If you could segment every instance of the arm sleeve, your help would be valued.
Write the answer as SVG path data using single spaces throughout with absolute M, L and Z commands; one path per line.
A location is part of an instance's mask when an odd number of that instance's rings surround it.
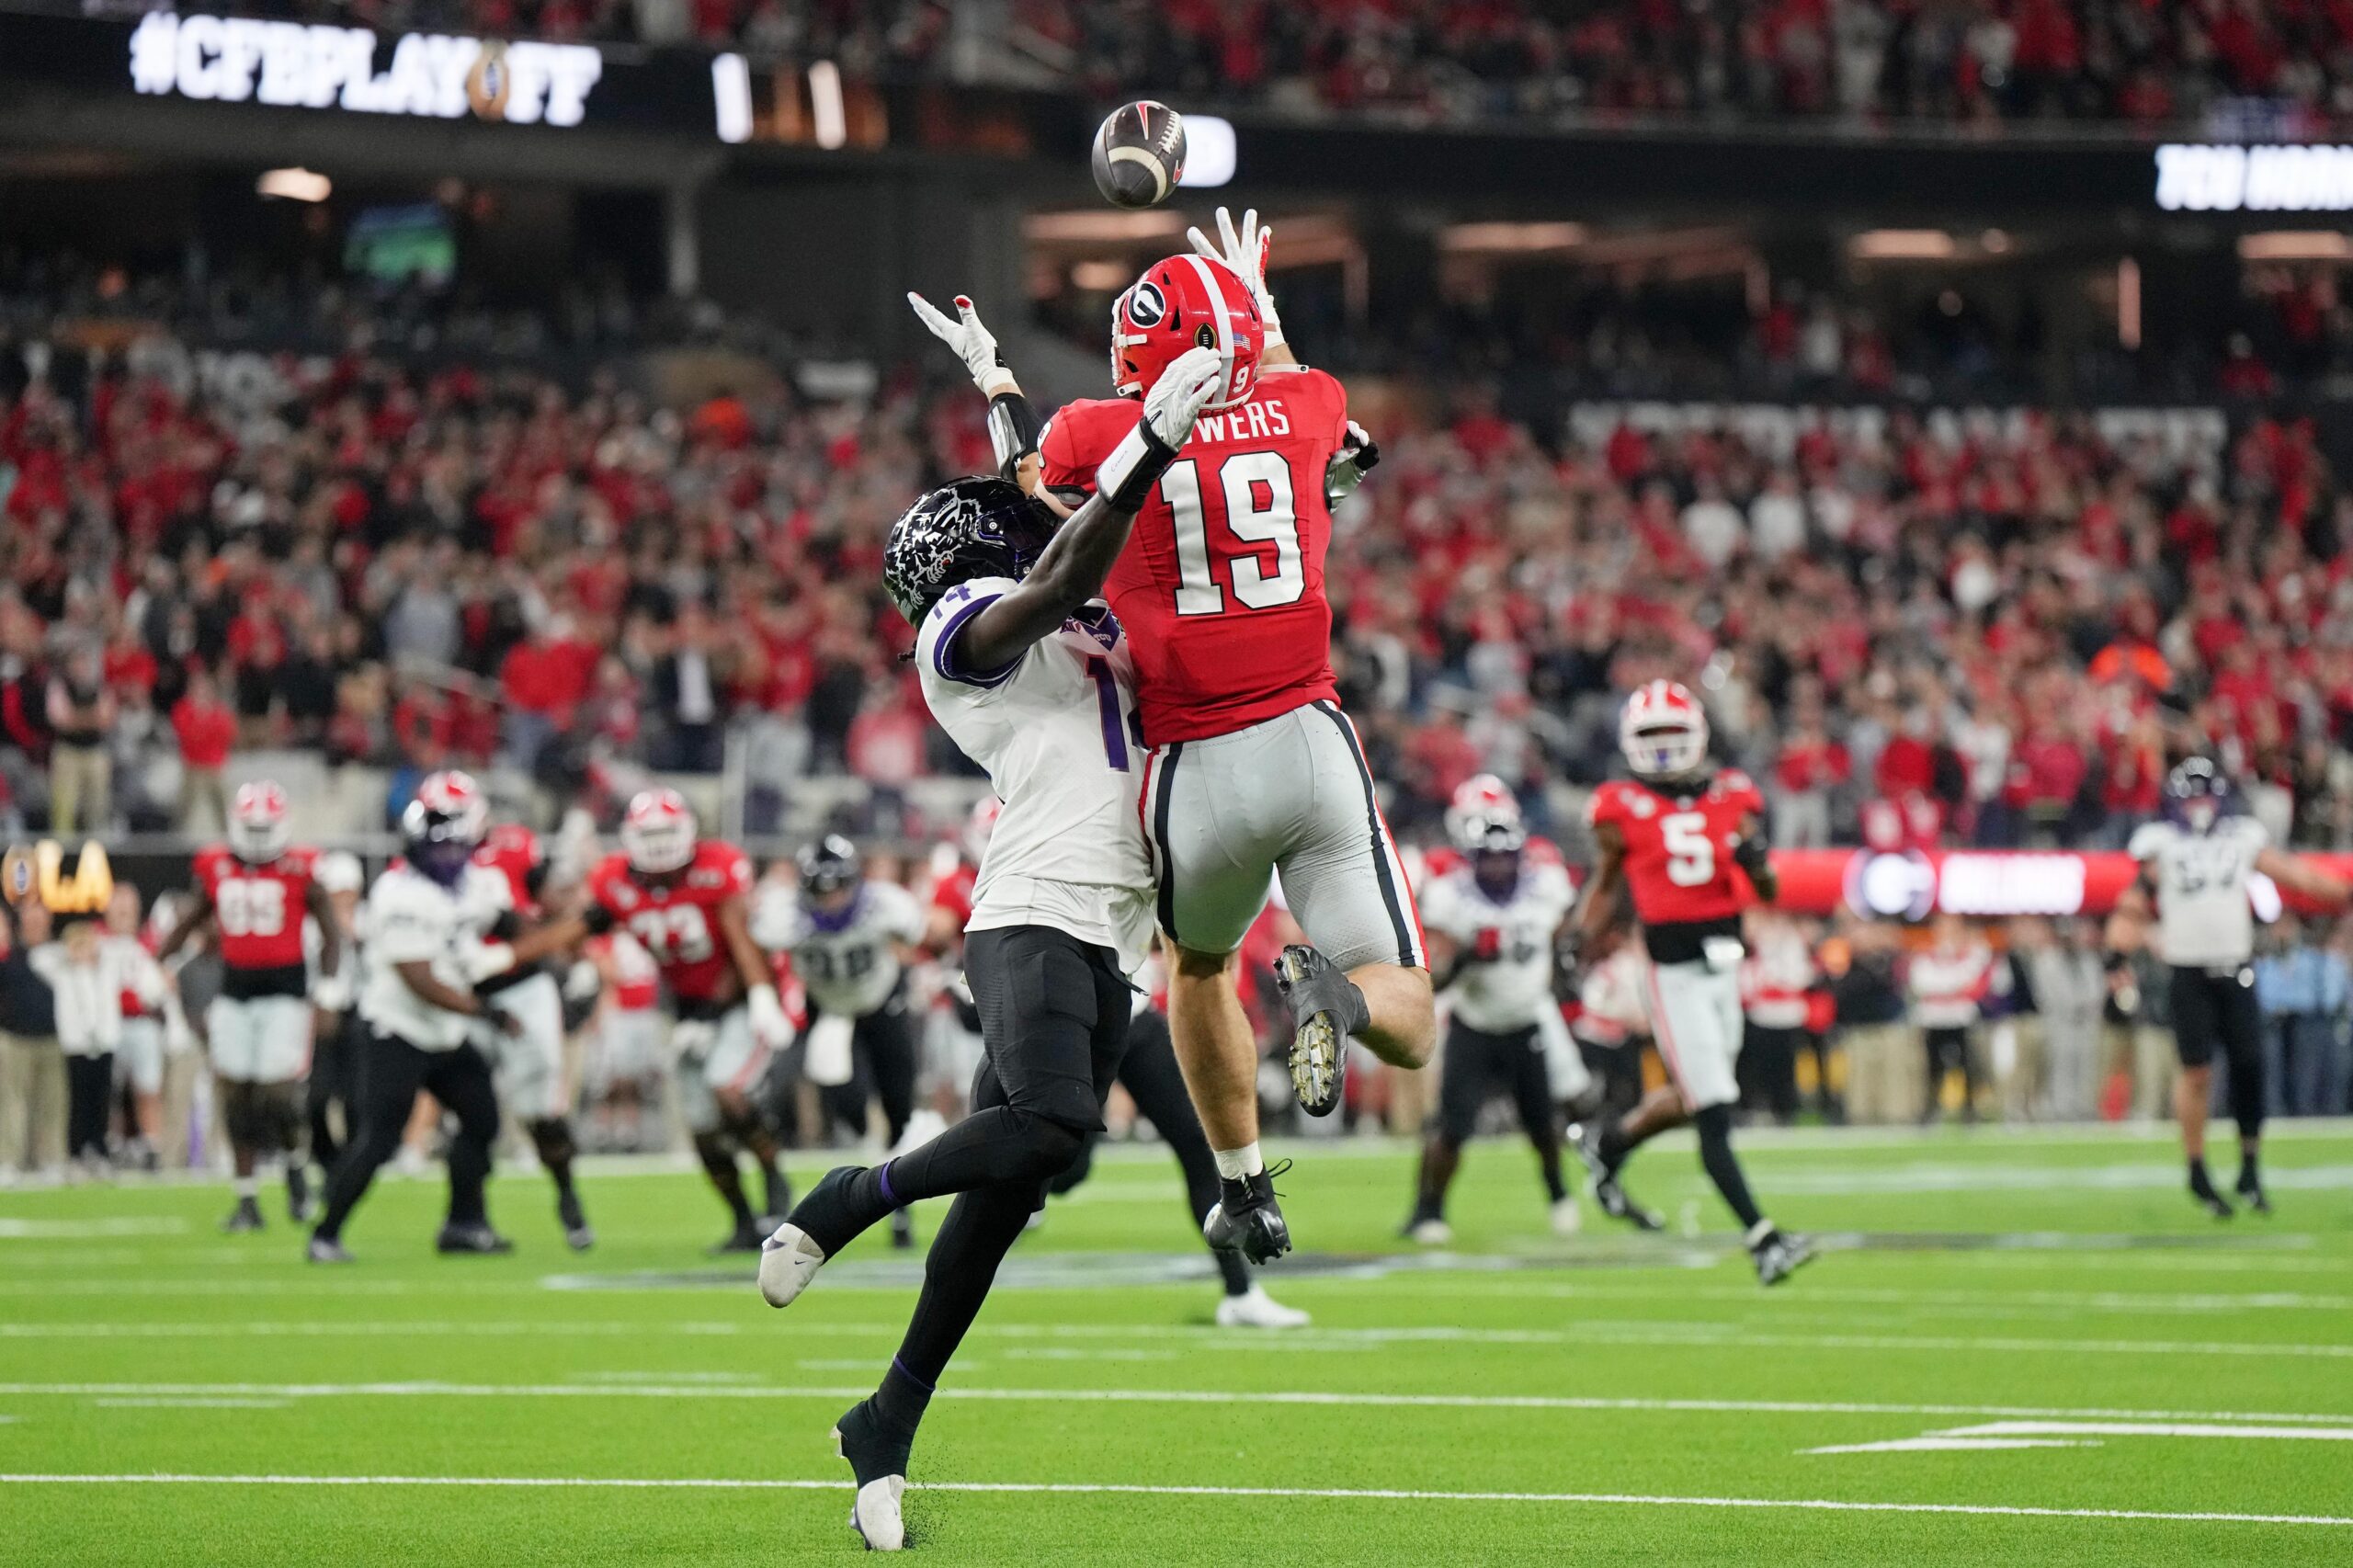
M 1019 669 L 1029 652 L 995 669 L 980 671 L 967 669 L 959 656 L 958 638 L 964 626 L 977 614 L 1018 585 L 1009 577 L 976 578 L 955 586 L 934 606 L 919 630 L 915 655 L 924 672 L 951 682 L 988 690 L 1006 684 Z

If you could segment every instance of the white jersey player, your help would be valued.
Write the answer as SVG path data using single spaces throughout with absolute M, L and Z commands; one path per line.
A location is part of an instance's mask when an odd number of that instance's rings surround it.
M 1558 856 L 1532 854 L 1515 802 L 1507 796 L 1487 810 L 1449 822 L 1461 861 L 1422 889 L 1419 906 L 1449 1018 L 1442 1055 L 1438 1114 L 1423 1149 L 1415 1209 L 1404 1233 L 1425 1244 L 1444 1244 L 1453 1237 L 1444 1214 L 1447 1193 L 1485 1102 L 1499 1094 L 1509 1095 L 1539 1159 L 1555 1234 L 1575 1233 L 1580 1211 L 1562 1176 L 1554 1072 L 1562 1069 L 1567 1094 L 1584 1088 L 1582 1070 L 1566 1070 L 1574 1055 L 1553 988 L 1556 946 L 1576 895 Z
M 925 935 L 925 915 L 914 894 L 892 881 L 865 877 L 855 845 L 835 835 L 802 850 L 797 887 L 767 884 L 750 915 L 752 937 L 762 948 L 789 955 L 810 1004 L 801 1071 L 819 1087 L 829 1116 L 864 1136 L 870 1099 L 882 1108 L 888 1147 L 898 1148 L 914 1110 L 919 1046 L 918 1020 L 905 993 L 905 952 Z M 912 1233 L 904 1210 L 894 1210 L 893 1244 L 912 1246 Z
M 828 1257 L 894 1209 L 925 1198 L 956 1195 L 949 1219 L 934 1244 L 914 1319 L 876 1393 L 842 1415 L 835 1436 L 857 1482 L 851 1521 L 870 1549 L 898 1550 L 905 1543 L 901 1505 L 910 1449 L 932 1391 L 983 1301 L 1002 1259 L 1042 1200 L 1046 1183 L 1067 1169 L 1102 1124 L 1101 1107 L 1131 1038 L 1131 973 L 1142 963 L 1150 934 L 1153 879 L 1136 809 L 1140 764 L 1119 622 L 1089 607 L 1231 362 L 1206 347 L 1178 357 L 1148 392 L 1133 432 L 1098 467 L 1094 495 L 1064 520 L 1004 476 L 961 480 L 921 498 L 893 527 L 885 551 L 884 588 L 918 633 L 915 658 L 933 715 L 987 773 L 1004 806 L 979 869 L 963 958 L 985 1045 L 969 1117 L 929 1142 L 876 1165 L 829 1172 L 764 1246 L 759 1279 L 763 1298 L 781 1308 L 795 1300 Z M 1038 422 L 966 301 L 958 325 L 922 306 L 992 398 L 990 424 L 1004 472 L 1016 472 L 1035 451 Z
M 2241 1139 L 2242 1164 L 2235 1191 L 2258 1212 L 2268 1212 L 2258 1161 L 2266 1096 L 2261 1020 L 2254 991 L 2254 922 L 2249 883 L 2260 874 L 2323 903 L 2344 907 L 2348 889 L 2268 846 L 2266 831 L 2256 820 L 2231 812 L 2233 791 L 2228 778 L 2205 758 L 2189 758 L 2175 767 L 2166 781 L 2167 818 L 2138 828 L 2127 847 L 2141 868 L 2137 904 L 2129 902 L 2119 919 L 2128 928 L 2154 897 L 2154 952 L 2170 968 L 2169 996 L 2177 1048 L 2183 1069 L 2175 1093 L 2192 1197 L 2217 1218 L 2230 1218 L 2234 1209 L 2213 1186 L 2203 1155 L 2216 1051 L 2229 1062 L 2228 1088 Z M 2112 933 L 2111 947 L 2126 946 L 2129 930 Z

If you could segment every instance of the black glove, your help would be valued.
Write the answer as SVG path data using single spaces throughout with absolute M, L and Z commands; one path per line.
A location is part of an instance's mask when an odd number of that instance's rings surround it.
M 1770 846 L 1762 835 L 1751 835 L 1736 840 L 1732 848 L 1732 859 L 1755 881 L 1760 881 L 1770 875 Z

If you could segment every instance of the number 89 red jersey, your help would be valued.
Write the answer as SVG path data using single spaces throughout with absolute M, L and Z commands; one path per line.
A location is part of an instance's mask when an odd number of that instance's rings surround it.
M 747 895 L 754 882 L 750 863 L 742 849 L 707 838 L 697 845 L 693 859 L 676 876 L 655 881 L 639 877 L 621 852 L 607 856 L 589 875 L 589 894 L 614 916 L 654 961 L 675 1001 L 687 1006 L 732 1000 L 739 988 L 733 960 L 719 924 L 718 908 L 730 899 Z
M 1637 916 L 1647 926 L 1720 921 L 1737 915 L 1754 901 L 1754 890 L 1732 859 L 1732 847 L 1743 835 L 1744 823 L 1764 812 L 1762 795 L 1745 772 L 1730 769 L 1719 773 L 1695 795 L 1668 794 L 1638 780 L 1615 780 L 1600 786 L 1592 798 L 1589 813 L 1592 824 L 1619 826 L 1624 842 L 1623 871 Z
M 193 863 L 194 881 L 211 905 L 222 961 L 235 971 L 301 970 L 305 963 L 303 929 L 314 865 L 314 851 L 304 847 L 290 847 L 267 865 L 248 865 L 223 844 L 200 850 Z
M 1269 371 L 1245 402 L 1205 415 L 1137 518 L 1133 537 L 1108 578 L 1106 596 L 1134 647 L 1143 737 L 1152 746 L 1230 733 L 1335 694 L 1324 569 L 1332 528 L 1325 490 L 1325 473 L 1347 432 L 1346 392 L 1335 378 L 1320 370 Z M 1115 399 L 1076 401 L 1055 414 L 1040 438 L 1043 481 L 1056 491 L 1092 491 L 1097 469 L 1138 424 L 1141 402 Z

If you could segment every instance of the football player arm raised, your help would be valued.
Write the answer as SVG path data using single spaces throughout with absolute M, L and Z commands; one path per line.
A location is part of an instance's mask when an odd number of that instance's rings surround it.
M 1105 580 L 1129 540 L 1136 515 L 1191 432 L 1196 417 L 1225 380 L 1228 362 L 1211 349 L 1194 347 L 1172 362 L 1145 397 L 1142 416 L 1097 470 L 1096 493 L 1060 526 L 1018 585 L 984 606 L 958 633 L 957 659 L 965 668 L 989 670 L 1007 666 L 1101 593 Z
M 1258 309 L 1264 334 L 1264 346 L 1260 361 L 1261 372 L 1301 368 L 1301 361 L 1290 347 L 1266 281 L 1266 269 L 1272 239 L 1271 225 L 1261 225 L 1255 209 L 1246 210 L 1238 233 L 1229 210 L 1221 206 L 1215 214 L 1219 233 L 1215 243 L 1198 227 L 1188 229 L 1188 238 L 1198 255 L 1223 264 L 1244 281 Z

